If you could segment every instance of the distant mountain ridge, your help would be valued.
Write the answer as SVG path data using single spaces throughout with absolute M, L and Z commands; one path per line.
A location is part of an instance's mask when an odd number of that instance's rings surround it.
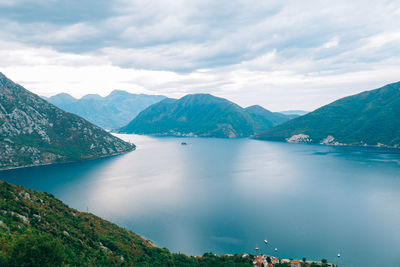
M 69 112 L 76 114 L 97 125 L 106 129 L 118 129 L 128 123 L 141 111 L 151 105 L 165 99 L 165 96 L 157 95 L 135 94 L 120 90 L 115 90 L 105 97 L 95 94 L 88 94 L 79 99 L 77 99 L 66 93 L 61 93 L 48 98 L 44 97 L 43 98 L 60 108 Z
M 256 136 L 257 139 L 298 142 L 328 144 L 333 145 L 374 146 L 394 147 L 400 147 L 400 82 L 396 82 L 374 90 L 364 92 L 337 100 L 312 112 L 270 129 Z
M 166 99 L 149 107 L 143 111 L 127 125 L 121 128 L 118 132 L 125 133 L 129 133 L 159 135 L 186 136 L 213 137 L 224 137 L 228 138 L 247 137 L 253 134 L 260 129 L 267 129 L 279 123 L 289 119 L 285 115 L 273 113 L 259 106 L 255 106 L 244 109 L 238 105 L 223 98 L 216 97 L 209 94 L 191 94 L 178 99 Z
M 259 133 L 280 124 L 287 121 L 293 117 L 293 115 L 285 115 L 281 113 L 276 112 L 272 112 L 258 105 L 254 105 L 246 108 L 244 109 L 249 113 L 252 118 L 254 122 L 254 133 Z
M 60 109 L 15 83 L 1 73 L 0 75 L 0 169 L 47 164 L 61 162 L 65 162 L 96 158 L 118 154 L 133 150 L 134 146 L 125 142 L 74 114 L 68 113 Z

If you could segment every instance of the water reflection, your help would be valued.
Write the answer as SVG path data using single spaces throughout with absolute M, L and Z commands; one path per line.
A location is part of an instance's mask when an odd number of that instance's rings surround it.
M 191 254 L 201 254 L 207 251 L 223 253 L 252 252 L 256 244 L 264 252 L 282 257 L 317 259 L 324 257 L 335 262 L 337 253 L 343 254 L 340 260 L 341 266 L 378 266 L 382 256 L 389 265 L 395 265 L 399 262 L 400 240 L 400 155 L 392 153 L 381 153 L 377 150 L 290 144 L 241 139 L 234 140 L 214 139 L 159 138 L 129 135 L 121 135 L 127 140 L 134 142 L 139 146 L 135 152 L 111 158 L 71 164 L 47 166 L 0 172 L 0 178 L 18 184 L 52 193 L 72 207 L 89 211 L 121 225 L 155 241 L 159 246 Z M 372 254 L 380 255 L 379 262 L 372 258 L 366 263 L 365 258 Z M 264 247 L 263 239 L 268 239 L 272 247 Z M 182 146 L 180 142 L 187 142 L 188 146 Z M 276 247 L 280 248 L 277 253 L 272 250 Z

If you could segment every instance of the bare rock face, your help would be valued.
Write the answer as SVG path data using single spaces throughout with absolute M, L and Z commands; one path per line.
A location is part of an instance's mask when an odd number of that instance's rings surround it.
M 117 154 L 133 150 L 134 146 L 123 141 L 78 116 L 68 113 L 58 108 L 13 82 L 0 73 L 0 169 L 47 164 L 58 162 L 64 162 L 95 158 Z
M 286 139 L 287 142 L 292 143 L 308 143 L 312 142 L 312 141 L 308 135 L 302 134 L 298 134 L 291 136 L 292 137 Z

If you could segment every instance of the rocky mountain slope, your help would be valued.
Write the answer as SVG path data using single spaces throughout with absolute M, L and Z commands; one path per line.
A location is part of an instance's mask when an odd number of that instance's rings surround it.
M 74 98 L 68 94 L 62 93 L 45 99 L 51 103 L 64 110 L 78 115 L 93 123 L 106 129 L 117 129 L 129 123 L 140 112 L 149 106 L 166 98 L 164 96 L 156 95 L 134 94 L 119 90 L 115 90 L 105 97 L 97 95 L 87 95 L 79 99 Z
M 292 120 L 268 130 L 263 133 L 256 136 L 259 139 L 295 142 L 318 143 L 336 145 L 375 146 L 396 147 L 400 147 L 400 82 L 385 85 L 380 88 L 340 99 L 334 102 L 305 115 Z
M 223 98 L 216 97 L 209 94 L 191 94 L 178 99 L 166 99 L 149 107 L 143 111 L 133 120 L 126 126 L 118 130 L 122 133 L 130 133 L 160 135 L 187 136 L 212 137 L 223 137 L 228 138 L 247 137 L 260 130 L 269 128 L 281 122 L 288 120 L 290 117 L 280 114 L 273 113 L 266 110 L 259 106 L 255 106 L 244 109 L 236 104 Z
M 72 161 L 95 158 L 123 153 L 134 149 L 134 146 L 123 141 L 76 115 L 64 111 L 58 108 L 13 82 L 0 73 L 0 169 Z
M 231 266 L 236 267 L 252 266 L 249 259 L 237 255 L 229 257 L 225 256 L 217 256 L 208 252 L 201 257 L 196 257 L 170 253 L 168 249 L 155 247 L 151 242 L 136 234 L 91 214 L 78 211 L 70 208 L 49 194 L 31 190 L 0 181 L 0 266 L 99 266 L 214 266 Z

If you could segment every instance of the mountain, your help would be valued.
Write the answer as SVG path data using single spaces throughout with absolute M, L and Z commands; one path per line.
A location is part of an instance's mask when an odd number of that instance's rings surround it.
M 166 99 L 149 107 L 143 111 L 133 120 L 127 125 L 118 131 L 124 133 L 183 136 L 220 137 L 234 138 L 239 137 L 247 137 L 253 134 L 272 127 L 290 119 L 290 116 L 285 115 L 278 113 L 271 112 L 257 105 L 244 109 L 236 104 L 225 99 L 213 96 L 209 94 L 192 94 L 184 96 L 180 99 Z
M 306 114 L 310 112 L 309 111 L 299 110 L 286 110 L 288 111 L 284 111 L 278 112 L 285 115 L 293 115 L 297 117 L 297 116 L 301 116 Z
M 78 115 L 93 123 L 106 129 L 117 129 L 125 125 L 129 122 L 141 111 L 151 105 L 165 99 L 165 96 L 156 95 L 134 94 L 119 90 L 115 90 L 105 97 L 94 94 L 85 95 L 83 98 L 77 99 L 65 93 L 58 94 L 49 98 L 42 97 L 51 103 L 64 110 Z
M 134 233 L 89 213 L 80 212 L 67 206 L 50 194 L 31 190 L 0 181 L 0 266 L 149 266 L 250 266 L 250 258 L 244 258 L 238 255 L 232 256 L 216 256 L 211 253 L 207 253 L 200 257 L 187 256 L 183 254 L 172 254 L 168 249 L 155 247 L 152 242 Z
M 73 114 L 65 112 L 25 89 L 21 86 L 16 84 L 0 73 L 0 169 L 53 163 L 60 162 L 65 162 L 96 158 L 118 154 L 133 150 L 134 146 L 123 141 L 100 128 Z
M 231 138 L 238 137 L 245 137 L 253 134 L 253 121 L 250 115 L 241 107 L 225 99 L 206 94 L 193 94 L 185 96 L 178 100 L 172 99 L 166 99 L 149 107 L 143 111 L 133 120 L 126 126 L 120 129 L 121 133 L 153 134 L 158 135 L 193 136 L 214 137 L 227 137 Z
M 258 105 L 254 105 L 246 108 L 244 109 L 249 113 L 252 118 L 254 122 L 254 133 L 259 133 L 280 124 L 287 121 L 291 119 L 293 115 L 289 116 L 281 113 L 276 112 L 272 112 Z
M 255 138 L 280 141 L 316 143 L 338 145 L 373 146 L 400 147 L 400 82 L 396 82 L 380 88 L 340 99 L 303 116 L 294 119 L 268 130 L 263 133 L 256 136 Z

